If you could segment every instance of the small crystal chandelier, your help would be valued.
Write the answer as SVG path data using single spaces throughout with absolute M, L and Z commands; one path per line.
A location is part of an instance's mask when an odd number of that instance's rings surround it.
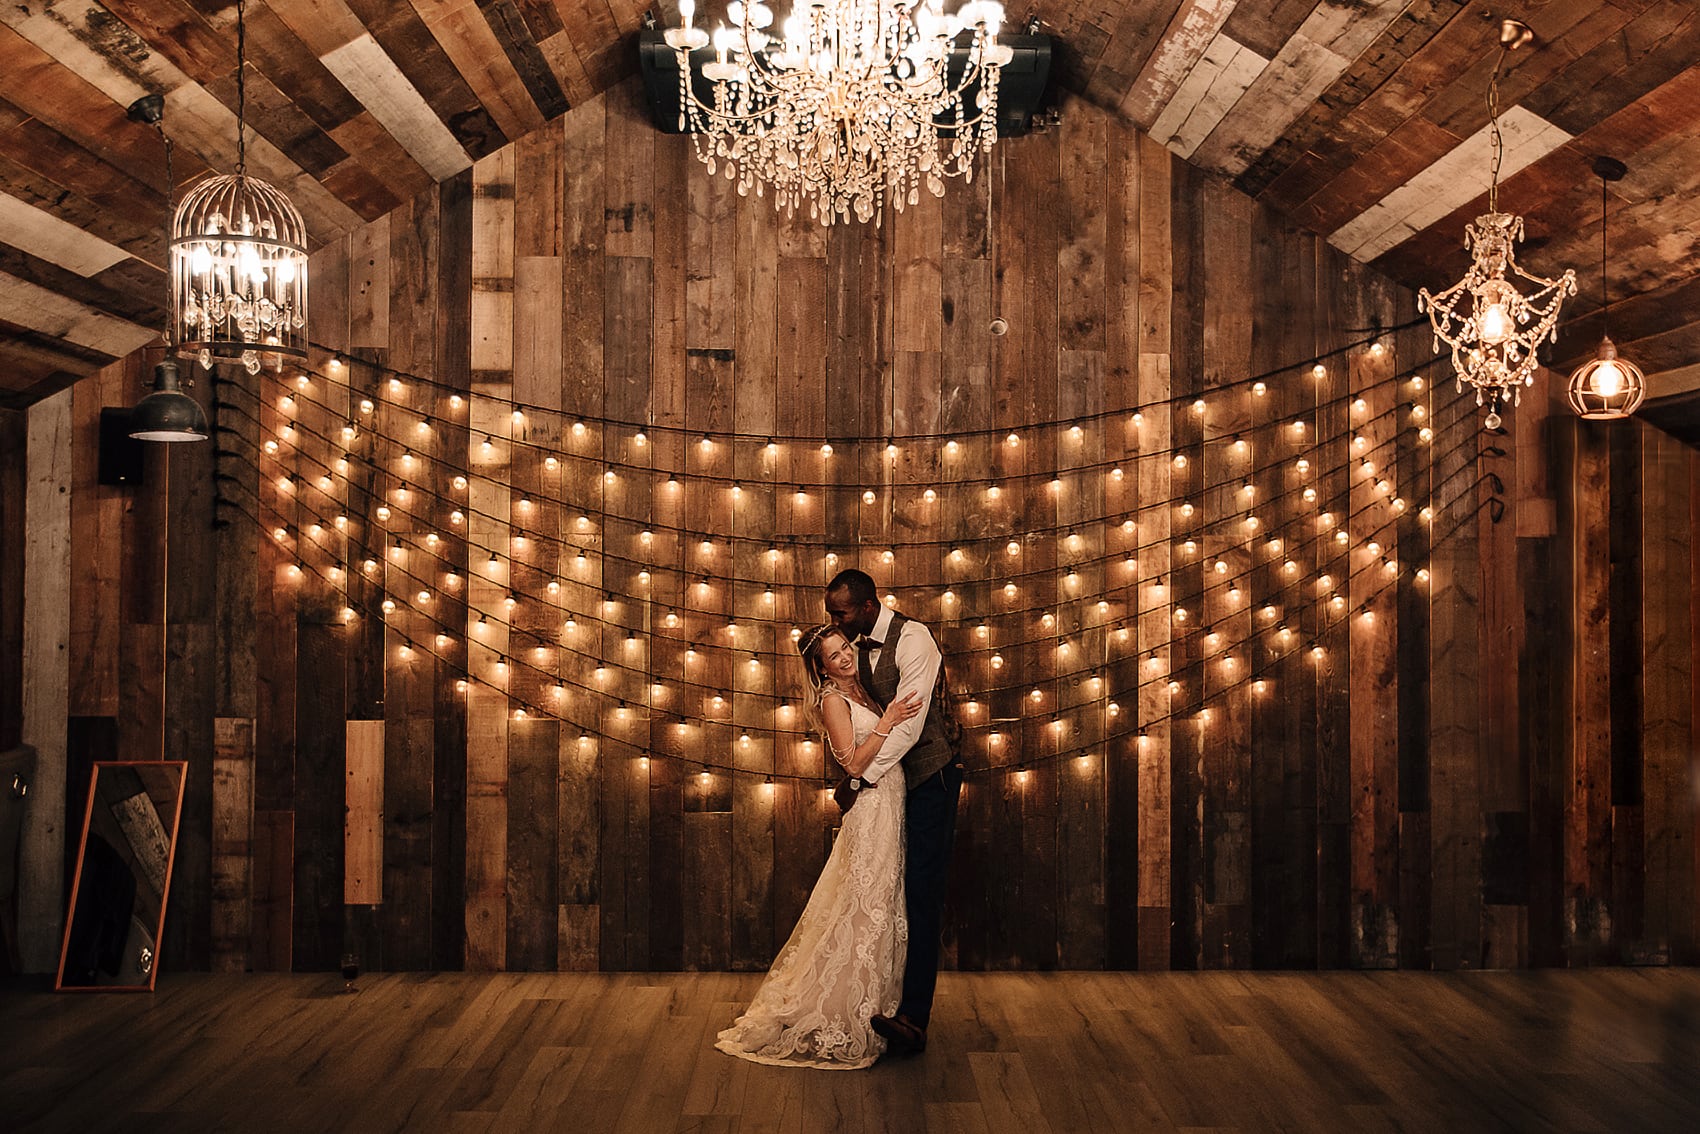
M 712 175 L 722 169 L 742 195 L 772 191 L 776 205 L 791 214 L 807 199 L 811 215 L 821 222 L 880 220 L 887 195 L 896 209 L 918 202 L 921 186 L 942 197 L 945 177 L 971 178 L 974 153 L 991 147 L 996 139 L 999 70 L 1013 58 L 1013 48 L 995 42 L 1004 15 L 1002 3 L 970 0 L 953 13 L 943 13 L 943 0 L 796 0 L 777 37 L 769 33 L 774 13 L 758 0 L 731 3 L 727 11 L 733 27 L 721 26 L 712 36 L 694 25 L 695 0 L 680 0 L 682 27 L 666 30 L 665 40 L 676 53 L 680 75 L 680 129 L 693 132 L 697 155 Z M 701 75 L 712 84 L 712 103 L 697 98 L 691 63 L 692 52 L 702 52 Z M 953 50 L 962 34 L 971 37 L 964 50 Z
M 170 236 L 173 326 L 180 341 L 179 352 L 210 370 L 215 359 L 239 359 L 250 374 L 257 374 L 264 362 L 280 370 L 285 357 L 306 358 L 307 272 L 306 229 L 300 214 L 281 191 L 245 173 L 245 1 L 237 0 L 237 161 L 235 174 L 210 176 L 186 193 L 173 218 Z
M 1535 351 L 1543 338 L 1555 339 L 1559 309 L 1565 297 L 1576 293 L 1574 270 L 1550 280 L 1525 271 L 1515 260 L 1514 244 L 1524 238 L 1523 217 L 1497 210 L 1497 183 L 1504 147 L 1498 124 L 1498 81 L 1507 54 L 1532 40 L 1532 31 L 1520 21 L 1508 19 L 1501 24 L 1500 51 L 1488 89 L 1492 161 L 1487 211 L 1466 227 L 1465 245 L 1472 253 L 1472 264 L 1461 281 L 1436 295 L 1421 288 L 1418 308 L 1428 312 L 1435 335 L 1434 350 L 1438 354 L 1442 340 L 1450 347 L 1460 391 L 1467 382 L 1476 388 L 1476 404 L 1490 407 L 1484 423 L 1488 429 L 1500 428 L 1500 410 L 1519 403 L 1521 387 L 1532 384 L 1539 364 Z M 1517 290 L 1516 279 L 1534 286 L 1528 296 Z
M 1602 339 L 1597 356 L 1573 372 L 1568 387 L 1568 400 L 1574 411 L 1584 419 L 1605 420 L 1627 418 L 1639 407 L 1645 395 L 1645 377 L 1640 367 L 1631 361 L 1620 357 L 1609 335 L 1609 289 L 1606 240 L 1608 183 L 1622 179 L 1628 169 L 1621 161 L 1607 156 L 1595 157 L 1592 169 L 1601 178 L 1602 228 L 1601 239 Z

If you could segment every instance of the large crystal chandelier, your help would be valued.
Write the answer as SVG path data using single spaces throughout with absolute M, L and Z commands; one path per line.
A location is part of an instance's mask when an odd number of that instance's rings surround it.
M 1499 56 L 1488 89 L 1492 161 L 1487 212 L 1465 227 L 1465 244 L 1472 254 L 1472 263 L 1461 281 L 1436 295 L 1421 288 L 1418 307 L 1428 312 L 1435 335 L 1434 349 L 1438 354 L 1442 340 L 1450 346 L 1460 391 L 1466 382 L 1475 387 L 1477 405 L 1487 404 L 1486 428 L 1498 429 L 1501 410 L 1520 402 L 1521 387 L 1532 384 L 1539 365 L 1535 350 L 1544 337 L 1556 338 L 1556 327 L 1563 298 L 1576 293 L 1575 274 L 1569 270 L 1551 280 L 1525 271 L 1515 260 L 1515 245 L 1524 235 L 1522 217 L 1497 211 L 1497 183 L 1504 147 L 1498 124 L 1498 80 L 1507 55 L 1533 38 L 1526 24 L 1510 19 L 1502 21 Z M 1527 295 L 1518 290 L 1517 280 L 1533 287 Z
M 696 152 L 712 174 L 722 169 L 741 194 L 772 192 L 776 205 L 792 213 L 807 199 L 811 215 L 822 222 L 879 220 L 887 195 L 896 209 L 918 202 L 921 186 L 941 197 L 946 176 L 971 178 L 973 155 L 996 141 L 998 78 L 1014 51 L 995 41 L 1004 15 L 1001 3 L 972 0 L 945 14 L 942 0 L 798 0 L 775 36 L 773 12 L 759 1 L 729 5 L 730 23 L 710 35 L 694 24 L 695 0 L 680 0 L 682 27 L 667 30 L 665 40 L 676 52 L 680 76 L 680 129 L 694 133 Z M 708 102 L 698 97 L 692 65 L 693 52 L 713 94 Z
M 210 369 L 217 358 L 239 359 L 250 373 L 257 373 L 264 362 L 281 369 L 284 357 L 306 358 L 307 272 L 306 229 L 299 213 L 282 191 L 245 173 L 245 0 L 237 0 L 237 160 L 235 174 L 209 176 L 186 193 L 173 218 L 170 239 L 173 323 L 181 354 Z

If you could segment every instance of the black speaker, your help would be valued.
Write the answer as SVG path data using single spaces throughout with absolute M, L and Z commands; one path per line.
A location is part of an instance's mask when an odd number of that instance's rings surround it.
M 144 442 L 131 437 L 131 409 L 119 407 L 106 407 L 101 410 L 99 428 L 98 483 L 102 485 L 135 486 L 144 483 Z

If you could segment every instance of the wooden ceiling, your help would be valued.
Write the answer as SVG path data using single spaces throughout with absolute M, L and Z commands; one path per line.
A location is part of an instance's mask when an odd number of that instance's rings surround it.
M 1674 389 L 1700 380 L 1700 13 L 1692 0 L 1116 0 L 1012 0 L 1011 18 L 1032 14 L 1057 41 L 1060 88 L 1116 111 L 1181 154 L 1409 286 L 1445 287 L 1463 272 L 1462 228 L 1485 206 L 1487 93 L 1501 16 L 1525 19 L 1538 38 L 1511 57 L 1500 91 L 1507 150 L 1501 205 L 1528 218 L 1524 263 L 1543 274 L 1571 265 L 1580 282 L 1554 362 L 1588 355 L 1598 340 L 1600 184 L 1589 168 L 1598 153 L 1623 159 L 1630 174 L 1610 187 L 1612 328 L 1621 348 Z M 0 404 L 26 404 L 152 339 L 162 322 L 166 171 L 153 129 L 127 120 L 126 107 L 144 92 L 164 93 L 179 184 L 232 162 L 236 99 L 235 4 L 215 0 L 11 0 L 0 13 Z M 372 219 L 633 73 L 644 0 L 252 0 L 247 9 L 250 169 L 289 192 L 319 242 Z M 676 23 L 675 1 L 656 11 Z

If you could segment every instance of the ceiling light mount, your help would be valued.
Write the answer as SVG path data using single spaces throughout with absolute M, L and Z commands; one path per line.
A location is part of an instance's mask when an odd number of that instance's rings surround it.
M 1513 18 L 1503 18 L 1500 24 L 1499 41 L 1502 51 L 1516 50 L 1532 43 L 1534 36 L 1532 29 L 1523 21 Z

